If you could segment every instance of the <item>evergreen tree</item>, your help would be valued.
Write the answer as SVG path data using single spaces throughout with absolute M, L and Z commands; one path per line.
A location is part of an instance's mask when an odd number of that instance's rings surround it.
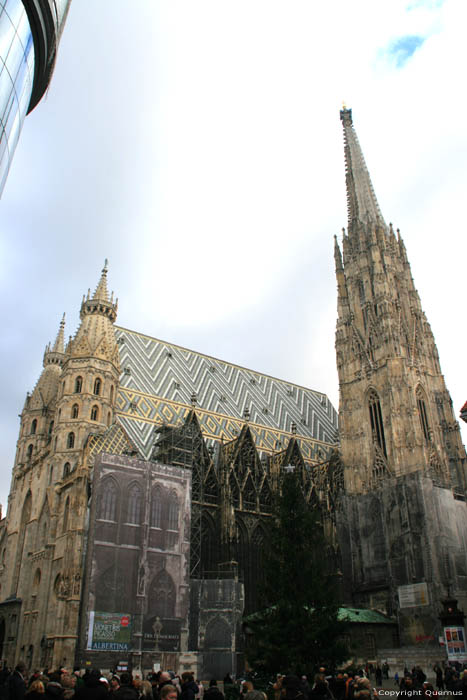
M 336 592 L 336 571 L 332 571 L 332 559 L 324 536 L 319 510 L 305 502 L 298 473 L 286 467 L 271 524 L 270 539 L 264 555 L 264 583 L 262 587 L 262 599 L 264 606 L 261 612 L 248 616 L 246 623 L 253 636 L 251 648 L 248 654 L 249 663 L 272 674 L 279 671 L 297 673 L 311 670 L 323 663 L 329 667 L 349 657 L 346 645 L 338 638 L 345 632 L 346 624 L 338 620 L 338 604 Z

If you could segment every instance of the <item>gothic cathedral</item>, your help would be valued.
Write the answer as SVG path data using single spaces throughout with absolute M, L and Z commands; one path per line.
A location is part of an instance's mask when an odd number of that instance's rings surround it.
M 440 367 L 436 346 L 413 282 L 403 240 L 383 219 L 353 126 L 351 110 L 341 111 L 344 134 L 349 225 L 335 251 L 338 298 L 336 349 L 340 388 L 339 433 L 336 412 L 324 394 L 114 325 L 118 306 L 107 290 L 107 263 L 94 293 L 82 298 L 79 329 L 65 346 L 63 318 L 55 343 L 45 349 L 43 372 L 23 408 L 6 518 L 0 522 L 0 656 L 11 664 L 23 657 L 30 668 L 82 664 L 100 649 L 109 653 L 102 665 L 111 662 L 113 652 L 134 654 L 134 663 L 151 667 L 156 652 L 218 651 L 224 665 L 234 652 L 241 613 L 257 609 L 256 591 L 273 499 L 283 467 L 292 464 L 299 470 L 307 500 L 321 507 L 331 554 L 343 569 L 343 602 L 399 616 L 401 643 L 410 645 L 420 638 L 437 645 L 441 600 L 452 593 L 467 607 L 467 551 L 466 456 Z M 118 642 L 91 640 L 92 622 L 118 613 L 128 629 Z

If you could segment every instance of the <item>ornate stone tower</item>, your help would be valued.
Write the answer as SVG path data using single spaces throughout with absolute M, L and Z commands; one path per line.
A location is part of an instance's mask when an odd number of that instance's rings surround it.
M 395 235 L 391 225 L 387 226 L 380 211 L 352 122 L 351 110 L 345 109 L 340 113 L 344 131 L 348 211 L 348 228 L 343 237 L 343 257 L 336 239 L 335 248 L 336 273 L 338 284 L 338 316 L 336 336 L 337 362 L 340 386 L 340 439 L 347 491 L 353 493 L 366 493 L 382 480 L 414 472 L 422 472 L 440 484 L 463 494 L 466 488 L 465 453 L 459 434 L 459 426 L 453 414 L 452 403 L 441 372 L 436 345 L 414 284 L 404 244 L 399 231 Z
M 90 479 L 87 455 L 90 436 L 105 431 L 112 422 L 119 377 L 118 348 L 113 329 L 117 308 L 107 291 L 105 266 L 94 295 L 88 294 L 81 306 L 81 325 L 64 352 L 64 318 L 53 347 L 46 347 L 43 371 L 32 393 L 28 396 L 23 410 L 6 520 L 0 537 L 1 563 L 0 569 L 1 603 L 0 656 L 11 665 L 21 658 L 25 659 L 29 668 L 73 664 L 77 636 L 85 546 L 87 509 Z
M 335 240 L 335 257 L 338 292 L 338 316 L 336 334 L 337 363 L 340 386 L 340 441 L 346 493 L 339 516 L 341 547 L 348 598 L 357 604 L 384 609 L 393 614 L 398 607 L 402 641 L 408 644 L 420 639 L 436 642 L 439 623 L 437 615 L 448 585 L 454 587 L 465 605 L 467 582 L 465 541 L 467 536 L 466 481 L 466 456 L 440 367 L 436 345 L 412 278 L 405 248 L 399 231 L 395 234 L 391 224 L 387 226 L 380 211 L 352 122 L 352 110 L 344 109 L 340 114 L 344 131 L 348 212 L 348 230 L 343 232 L 342 251 Z

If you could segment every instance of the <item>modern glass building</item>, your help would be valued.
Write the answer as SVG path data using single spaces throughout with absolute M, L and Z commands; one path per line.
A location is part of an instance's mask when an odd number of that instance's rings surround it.
M 0 195 L 3 189 L 25 116 L 37 105 L 48 87 L 54 67 L 58 44 L 71 0 L 0 0 L 0 186 Z

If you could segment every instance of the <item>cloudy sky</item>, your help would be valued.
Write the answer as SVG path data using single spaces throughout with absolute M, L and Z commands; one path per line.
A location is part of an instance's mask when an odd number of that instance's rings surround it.
M 465 300 L 467 145 L 465 71 L 466 0 L 330 0 L 320 3 L 309 0 L 100 0 L 75 2 L 71 7 L 50 89 L 35 111 L 27 117 L 1 203 L 0 274 L 3 331 L 0 341 L 3 400 L 0 405 L 0 502 L 6 502 L 22 405 L 40 374 L 44 345 L 55 337 L 62 312 L 67 313 L 67 334 L 75 333 L 82 294 L 96 285 L 105 258 L 109 258 L 109 283 L 118 296 L 120 325 L 325 392 L 338 408 L 338 390 L 334 350 L 336 291 L 333 263 L 333 238 L 346 224 L 343 142 L 339 113 L 343 100 L 353 111 L 354 122 L 385 220 L 401 229 L 424 308 L 437 340 L 441 362 L 457 415 L 467 396 L 463 357 L 466 345 Z

